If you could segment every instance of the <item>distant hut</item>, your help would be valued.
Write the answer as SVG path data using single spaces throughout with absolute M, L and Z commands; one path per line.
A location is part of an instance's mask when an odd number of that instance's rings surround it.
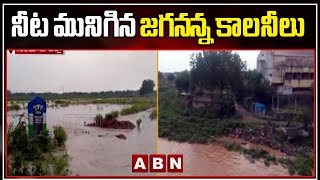
M 193 97 L 192 107 L 195 108 L 205 108 L 210 107 L 213 102 L 213 99 L 209 96 L 199 96 L 197 97 Z

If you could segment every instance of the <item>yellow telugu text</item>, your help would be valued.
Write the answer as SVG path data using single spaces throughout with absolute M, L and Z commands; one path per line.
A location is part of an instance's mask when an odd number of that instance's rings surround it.
M 257 18 L 215 18 L 216 23 L 217 27 L 216 34 L 219 37 L 241 37 L 239 36 L 248 37 L 275 37 L 279 36 L 284 37 L 303 37 L 305 32 L 304 27 L 305 23 L 303 18 L 277 18 L 277 11 L 268 11 L 266 16 L 262 16 L 261 19 Z
M 169 27 L 169 37 L 198 37 L 198 44 L 204 45 L 213 44 L 215 40 L 211 36 L 211 27 L 207 25 L 207 21 L 204 17 L 204 13 L 196 13 L 194 18 L 188 17 L 188 13 L 180 13 L 178 18 L 174 18 L 174 13 L 167 13 L 164 15 L 160 14 L 158 18 L 141 18 L 140 22 L 141 26 L 140 29 L 140 33 L 142 37 L 164 37 L 164 23 L 168 21 Z M 183 25 L 179 24 L 175 24 L 175 22 L 183 23 Z M 191 24 L 196 23 L 198 24 Z
M 216 37 L 279 37 L 277 36 L 286 37 L 303 37 L 305 32 L 305 23 L 303 18 L 277 18 L 277 11 L 268 11 L 266 16 L 262 16 L 261 18 L 215 18 L 216 26 Z M 204 17 L 204 13 L 196 13 L 194 17 L 190 18 L 187 13 L 180 13 L 178 17 L 174 17 L 174 13 L 166 13 L 166 15 L 160 14 L 158 18 L 141 18 L 140 23 L 140 33 L 142 37 L 164 37 L 165 28 L 164 27 L 165 22 L 168 22 L 168 37 L 198 37 L 198 44 L 205 45 L 214 44 L 214 40 L 211 35 L 211 28 L 208 24 L 206 18 Z

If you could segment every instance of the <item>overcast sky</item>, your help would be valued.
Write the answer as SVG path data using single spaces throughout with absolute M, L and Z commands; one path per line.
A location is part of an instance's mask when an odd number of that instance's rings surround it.
M 194 52 L 201 52 L 199 51 L 159 51 L 159 71 L 164 72 L 174 72 L 178 71 L 189 70 L 190 68 L 190 63 L 189 65 L 190 59 L 190 55 Z M 256 63 L 258 55 L 260 51 L 247 51 L 243 50 L 245 51 L 234 51 L 232 52 L 237 52 L 243 61 L 246 61 L 248 70 L 249 69 L 255 69 L 256 67 Z
M 62 91 L 67 92 L 79 91 L 84 92 L 116 90 L 135 90 L 140 89 L 143 79 L 153 79 L 156 83 L 156 77 L 157 73 L 156 66 L 156 51 L 65 51 L 65 55 L 28 55 L 8 54 L 8 89 L 14 92 L 57 92 L 62 93 Z

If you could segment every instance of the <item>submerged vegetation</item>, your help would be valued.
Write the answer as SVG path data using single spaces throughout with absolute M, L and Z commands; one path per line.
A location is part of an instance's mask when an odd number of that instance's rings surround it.
M 55 126 L 54 129 L 54 136 L 55 142 L 59 145 L 57 146 L 61 146 L 64 145 L 67 139 L 67 135 L 64 129 L 62 128 L 64 127 L 59 126 Z
M 150 116 L 149 114 L 150 119 L 154 120 L 152 119 L 156 119 L 157 114 L 156 109 L 153 109 L 150 114 Z
M 135 113 L 149 109 L 155 106 L 155 93 L 154 89 L 155 85 L 154 80 L 148 79 L 143 81 L 140 90 L 113 91 L 97 92 L 92 92 L 88 93 L 80 92 L 55 93 L 13 93 L 8 89 L 9 110 L 19 110 L 20 106 L 14 102 L 18 101 L 28 101 L 36 96 L 40 96 L 47 101 L 53 103 L 50 107 L 54 107 L 58 106 L 65 107 L 75 104 L 126 104 L 131 106 L 121 111 L 121 114 L 124 115 Z
M 254 160 L 263 159 L 265 163 L 265 165 L 269 166 L 271 162 L 275 164 L 277 164 L 277 158 L 269 154 L 269 152 L 265 150 L 256 148 L 257 149 L 249 149 L 245 148 L 238 144 L 234 143 L 227 143 L 223 146 L 227 149 L 231 151 L 235 151 L 244 154 L 244 156 L 250 160 L 250 162 L 254 162 Z
M 9 162 L 8 174 L 11 176 L 22 176 L 20 175 L 29 176 L 56 175 L 68 175 L 69 172 L 68 167 L 68 155 L 64 151 L 64 149 L 62 149 L 57 146 L 55 146 L 53 142 L 54 140 L 49 137 L 47 132 L 39 135 L 34 138 L 29 138 L 27 134 L 26 128 L 22 125 L 18 125 L 14 127 L 10 125 L 8 137 L 8 164 Z M 60 132 L 64 131 L 63 129 L 59 129 Z
M 155 101 L 156 100 L 150 99 L 146 99 L 142 101 L 136 100 L 138 101 L 133 101 L 131 106 L 127 108 L 121 110 L 121 115 L 125 115 L 132 114 L 147 110 L 156 106 Z
M 105 116 L 105 119 L 114 119 L 118 117 L 119 116 L 119 112 L 117 111 L 113 111 L 109 113 L 108 112 Z
M 19 104 L 13 103 L 14 104 L 10 104 L 9 103 L 8 108 L 9 111 L 16 110 L 20 110 L 20 108 Z
M 80 98 L 74 99 L 58 99 L 52 102 L 55 103 L 51 106 L 55 107 L 54 106 L 66 107 L 70 105 L 76 105 L 80 104 L 84 105 L 85 104 L 117 104 L 130 105 L 129 107 L 124 109 L 120 112 L 119 111 L 119 115 L 126 115 L 136 113 L 147 110 L 156 106 L 155 95 L 150 96 L 150 94 L 147 98 L 146 96 L 140 97 L 134 97 L 114 98 L 109 98 L 103 99 L 99 98 L 95 99 L 78 99 Z M 15 104 L 17 103 L 12 101 L 14 103 L 9 103 L 9 107 L 8 105 L 9 110 L 19 110 L 20 108 L 19 104 Z
M 313 156 L 309 155 L 305 155 L 307 154 L 301 152 L 292 159 L 286 158 L 279 158 L 278 160 L 283 166 L 288 168 L 290 174 L 292 175 L 299 174 L 297 175 L 308 176 L 312 176 L 313 174 L 314 164 L 314 160 Z
M 234 143 L 227 143 L 223 146 L 228 150 L 238 152 L 244 155 L 249 161 L 253 163 L 257 160 L 261 159 L 264 160 L 264 164 L 269 167 L 271 163 L 276 164 L 274 165 L 280 164 L 284 167 L 287 168 L 290 175 L 292 175 L 313 176 L 312 171 L 314 167 L 314 163 L 313 158 L 312 156 L 301 153 L 292 158 L 283 158 L 285 157 L 278 158 L 269 154 L 269 152 L 262 149 L 248 149 L 238 144 Z

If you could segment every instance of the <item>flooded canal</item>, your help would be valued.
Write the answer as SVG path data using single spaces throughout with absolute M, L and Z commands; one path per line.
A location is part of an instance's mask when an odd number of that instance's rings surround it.
M 47 113 L 47 126 L 52 133 L 53 126 L 60 125 L 64 127 L 68 135 L 68 139 L 66 143 L 67 152 L 71 159 L 69 162 L 69 168 L 71 171 L 71 175 L 78 175 L 82 176 L 89 175 L 103 176 L 130 175 L 145 175 L 140 173 L 138 174 L 131 173 L 131 155 L 135 153 L 140 153 L 151 154 L 156 153 L 156 120 L 151 120 L 149 116 L 151 112 L 151 110 L 144 111 L 139 113 L 123 116 L 119 116 L 118 120 L 132 121 L 135 125 L 137 119 L 141 118 L 142 122 L 140 128 L 136 128 L 132 130 L 106 129 L 97 127 L 90 127 L 84 126 L 84 122 L 90 122 L 98 114 L 105 114 L 115 110 L 119 111 L 128 105 L 114 105 L 109 104 L 105 105 L 73 105 L 66 107 L 52 108 L 48 108 Z M 18 122 L 19 117 L 14 115 L 26 112 L 26 110 L 22 110 L 18 111 L 9 111 L 9 122 Z M 124 134 L 127 138 L 125 141 L 114 136 L 118 134 Z M 144 174 L 148 176 L 152 174 Z
M 184 154 L 184 160 L 183 164 L 184 168 L 184 172 L 180 173 L 164 174 L 165 175 L 172 175 L 195 176 L 288 176 L 288 170 L 284 169 L 281 165 L 274 165 L 266 166 L 262 160 L 256 160 L 255 163 L 252 163 L 242 155 L 237 152 L 233 152 L 226 149 L 221 145 L 215 144 L 210 144 L 206 145 L 202 144 L 198 144 L 180 143 L 172 141 L 168 141 L 164 139 L 159 139 L 159 153 L 163 153 Z M 269 153 L 278 156 L 282 156 L 282 153 L 273 151 Z M 238 140 L 225 139 L 221 140 L 227 140 L 233 142 Z M 252 144 L 247 144 L 250 148 L 254 148 Z

